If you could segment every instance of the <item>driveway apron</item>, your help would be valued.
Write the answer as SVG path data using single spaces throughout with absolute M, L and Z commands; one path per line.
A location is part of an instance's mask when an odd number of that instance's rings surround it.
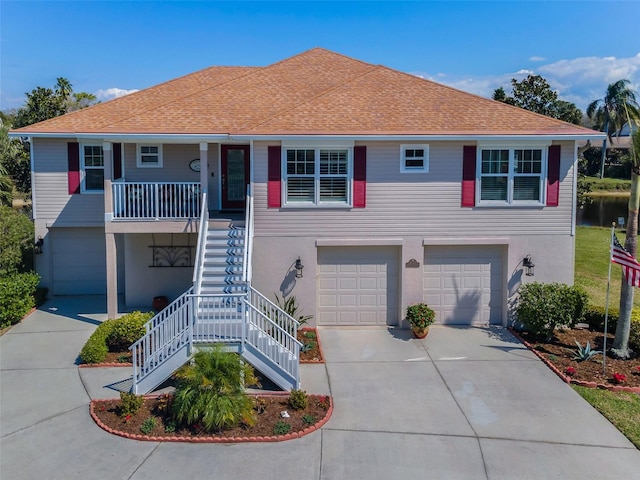
M 105 297 L 56 297 L 0 338 L 0 479 L 179 479 L 183 478 L 302 479 L 486 479 L 594 478 L 634 477 L 640 469 L 640 452 L 623 436 L 504 329 L 433 327 L 426 340 L 412 339 L 409 331 L 383 328 L 319 328 L 327 364 L 301 366 L 303 388 L 310 393 L 332 394 L 336 408 L 326 427 L 298 440 L 264 444 L 182 444 L 134 441 L 107 434 L 95 425 L 88 414 L 89 399 L 118 396 L 112 386 L 131 376 L 127 368 L 77 369 L 77 353 L 98 323 L 105 319 Z

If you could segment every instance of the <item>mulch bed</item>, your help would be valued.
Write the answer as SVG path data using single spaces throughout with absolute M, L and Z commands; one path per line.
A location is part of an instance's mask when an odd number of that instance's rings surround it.
M 606 369 L 603 373 L 603 358 L 601 354 L 596 355 L 590 360 L 578 361 L 573 358 L 577 351 L 578 347 L 575 342 L 579 342 L 584 347 L 589 341 L 592 349 L 603 351 L 604 333 L 585 329 L 568 329 L 566 330 L 556 330 L 552 339 L 547 343 L 526 332 L 522 332 L 518 334 L 535 353 L 551 366 L 555 368 L 556 372 L 566 381 L 586 386 L 619 390 L 640 391 L 640 359 L 636 356 L 628 360 L 620 360 L 607 355 L 606 362 Z M 607 349 L 613 344 L 614 334 L 607 334 Z M 624 375 L 625 379 L 617 382 L 614 377 L 615 373 Z
M 308 407 L 303 410 L 292 410 L 287 403 L 289 394 L 271 395 L 254 395 L 261 408 L 256 410 L 256 422 L 254 426 L 243 425 L 216 433 L 205 432 L 200 426 L 174 426 L 176 431 L 171 431 L 173 423 L 165 407 L 172 397 L 165 395 L 154 397 L 145 397 L 143 407 L 134 415 L 124 418 L 119 415 L 120 399 L 94 400 L 91 404 L 91 415 L 99 426 L 109 432 L 118 435 L 139 440 L 193 442 L 270 442 L 287 440 L 300 437 L 316 430 L 327 422 L 333 410 L 332 400 L 330 396 L 308 395 Z M 274 435 L 274 427 L 278 421 L 284 421 L 292 427 L 288 434 Z M 150 418 L 155 418 L 156 427 L 146 435 L 141 432 L 142 424 Z M 288 418 L 281 417 L 284 410 L 289 414 Z M 306 417 L 307 423 L 302 419 L 306 414 L 314 418 Z

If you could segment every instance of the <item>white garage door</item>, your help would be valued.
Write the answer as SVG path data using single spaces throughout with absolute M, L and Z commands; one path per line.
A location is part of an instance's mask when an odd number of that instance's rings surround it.
M 106 273 L 105 240 L 104 230 L 99 228 L 59 228 L 50 230 L 53 259 L 53 294 L 57 295 L 74 294 L 106 294 Z
M 436 323 L 447 324 L 501 324 L 502 318 L 505 286 L 503 280 L 502 256 L 503 248 L 499 246 L 431 246 L 425 247 L 423 287 L 423 300 L 436 311 Z
M 317 321 L 319 325 L 393 325 L 398 323 L 398 249 L 394 247 L 379 247 L 322 247 L 318 249 L 318 298 Z

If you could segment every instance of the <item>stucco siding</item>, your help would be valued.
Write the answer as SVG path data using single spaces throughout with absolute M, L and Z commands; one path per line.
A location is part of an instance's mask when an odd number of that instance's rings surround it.
M 502 235 L 535 234 L 570 234 L 573 203 L 573 142 L 561 142 L 560 189 L 560 205 L 556 207 L 487 207 L 461 208 L 462 159 L 464 142 L 431 142 L 430 147 L 430 173 L 400 174 L 400 142 L 367 143 L 367 164 L 366 209 L 308 208 L 267 208 L 267 142 L 255 142 L 254 147 L 254 184 L 256 216 L 256 235 L 277 236 L 284 230 L 295 236 L 313 235 L 324 236 L 422 235 L 427 236 L 454 235 L 485 235 L 489 232 Z

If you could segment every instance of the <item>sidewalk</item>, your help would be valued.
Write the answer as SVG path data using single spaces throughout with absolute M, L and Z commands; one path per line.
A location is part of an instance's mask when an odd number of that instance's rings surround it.
M 141 442 L 115 437 L 99 429 L 88 416 L 89 399 L 117 396 L 118 392 L 107 386 L 131 376 L 127 368 L 77 368 L 77 353 L 98 323 L 104 319 L 104 297 L 57 297 L 0 338 L 0 479 L 145 479 L 149 478 L 298 479 L 455 479 L 634 478 L 640 470 L 640 452 L 605 419 L 575 393 L 504 329 L 434 327 L 425 341 L 412 340 L 409 331 L 381 328 L 319 329 L 327 364 L 301 366 L 303 388 L 311 393 L 332 394 L 335 406 L 334 415 L 323 429 L 298 440 L 279 443 L 226 445 Z

